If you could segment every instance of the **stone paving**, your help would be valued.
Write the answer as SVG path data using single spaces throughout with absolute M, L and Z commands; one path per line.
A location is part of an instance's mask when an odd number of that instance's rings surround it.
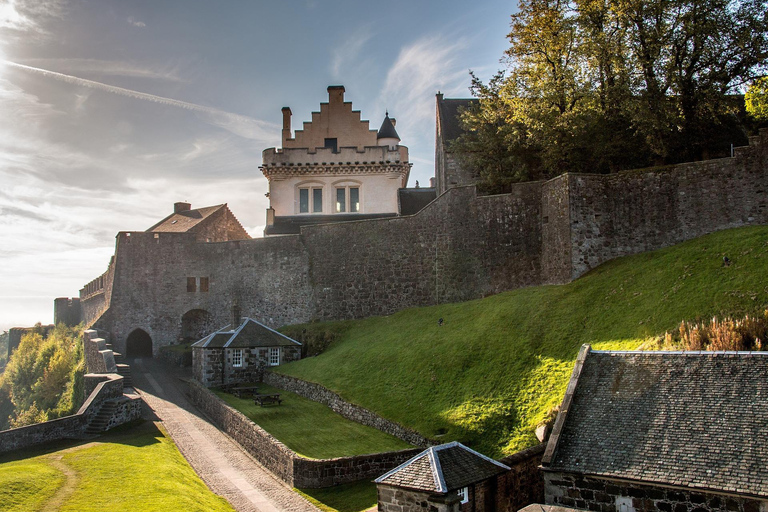
M 180 379 L 189 375 L 151 359 L 135 359 L 130 362 L 135 386 L 150 409 L 155 414 L 187 460 L 212 491 L 228 500 L 238 512 L 274 512 L 278 511 L 319 512 L 316 508 L 261 466 L 238 445 L 214 426 L 187 401 L 184 391 L 185 383 Z

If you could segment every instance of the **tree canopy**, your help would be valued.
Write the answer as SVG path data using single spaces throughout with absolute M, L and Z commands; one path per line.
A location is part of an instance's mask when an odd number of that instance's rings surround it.
M 739 115 L 744 111 L 740 94 L 751 81 L 765 74 L 768 51 L 768 0 L 521 0 L 518 13 L 512 15 L 510 45 L 504 58 L 508 67 L 485 84 L 473 75 L 471 92 L 481 100 L 462 114 L 465 133 L 452 148 L 490 191 L 502 191 L 510 182 L 549 178 L 567 171 L 603 173 L 655 164 L 667 164 L 726 155 L 732 144 L 746 144 L 746 134 Z

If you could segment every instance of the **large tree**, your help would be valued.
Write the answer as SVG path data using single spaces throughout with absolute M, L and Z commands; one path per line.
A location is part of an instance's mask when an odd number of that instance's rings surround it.
M 513 14 L 506 60 L 508 69 L 485 85 L 474 77 L 472 90 L 480 99 L 480 104 L 462 115 L 467 132 L 454 147 L 464 154 L 463 163 L 475 171 L 489 189 L 498 190 L 512 181 L 550 177 L 566 171 L 608 172 L 655 163 L 661 164 L 716 156 L 725 152 L 731 143 L 742 143 L 745 139 L 735 115 L 741 108 L 730 95 L 740 92 L 745 84 L 764 73 L 768 51 L 768 0 L 731 1 L 721 0 L 521 0 L 518 14 Z M 485 168 L 490 153 L 497 168 L 490 172 Z

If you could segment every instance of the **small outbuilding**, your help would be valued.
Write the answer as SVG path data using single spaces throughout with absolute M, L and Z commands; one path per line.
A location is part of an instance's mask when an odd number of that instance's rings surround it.
M 545 480 L 545 500 L 547 504 L 603 512 L 768 512 L 768 439 L 764 433 L 768 422 L 768 352 L 640 352 L 594 351 L 586 344 L 581 349 L 542 462 Z
M 456 441 L 438 446 L 431 447 L 375 480 L 378 493 L 378 511 L 383 512 L 460 512 L 491 510 L 495 496 L 488 492 L 485 483 L 510 470 L 507 466 L 481 454 Z M 491 504 L 491 508 L 487 507 L 486 500 Z
M 250 318 L 235 319 L 232 323 L 203 338 L 192 345 L 193 359 L 193 374 L 198 381 L 208 387 L 260 381 L 265 369 L 274 366 L 301 359 L 301 343 L 274 330 Z

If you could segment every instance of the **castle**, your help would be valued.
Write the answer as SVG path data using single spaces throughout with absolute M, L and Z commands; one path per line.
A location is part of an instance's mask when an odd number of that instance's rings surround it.
M 261 170 L 271 183 L 266 235 L 287 234 L 251 240 L 225 205 L 196 209 L 179 202 L 173 214 L 145 232 L 118 232 L 114 255 L 106 272 L 80 290 L 80 305 L 84 322 L 108 333 L 116 351 L 130 355 L 200 338 L 227 323 L 233 302 L 248 316 L 270 327 L 320 320 L 355 318 L 389 314 L 404 308 L 468 300 L 525 286 L 568 282 L 609 259 L 664 247 L 720 229 L 768 222 L 768 132 L 764 131 L 730 158 L 603 175 L 567 173 L 548 181 L 516 184 L 508 195 L 480 196 L 456 163 L 447 144 L 457 128 L 455 101 L 437 96 L 436 170 L 437 198 L 434 189 L 403 189 L 411 166 L 391 120 L 374 133 L 344 99 L 342 87 L 329 87 L 329 101 L 291 138 L 290 109 L 283 109 L 283 149 L 266 149 Z

